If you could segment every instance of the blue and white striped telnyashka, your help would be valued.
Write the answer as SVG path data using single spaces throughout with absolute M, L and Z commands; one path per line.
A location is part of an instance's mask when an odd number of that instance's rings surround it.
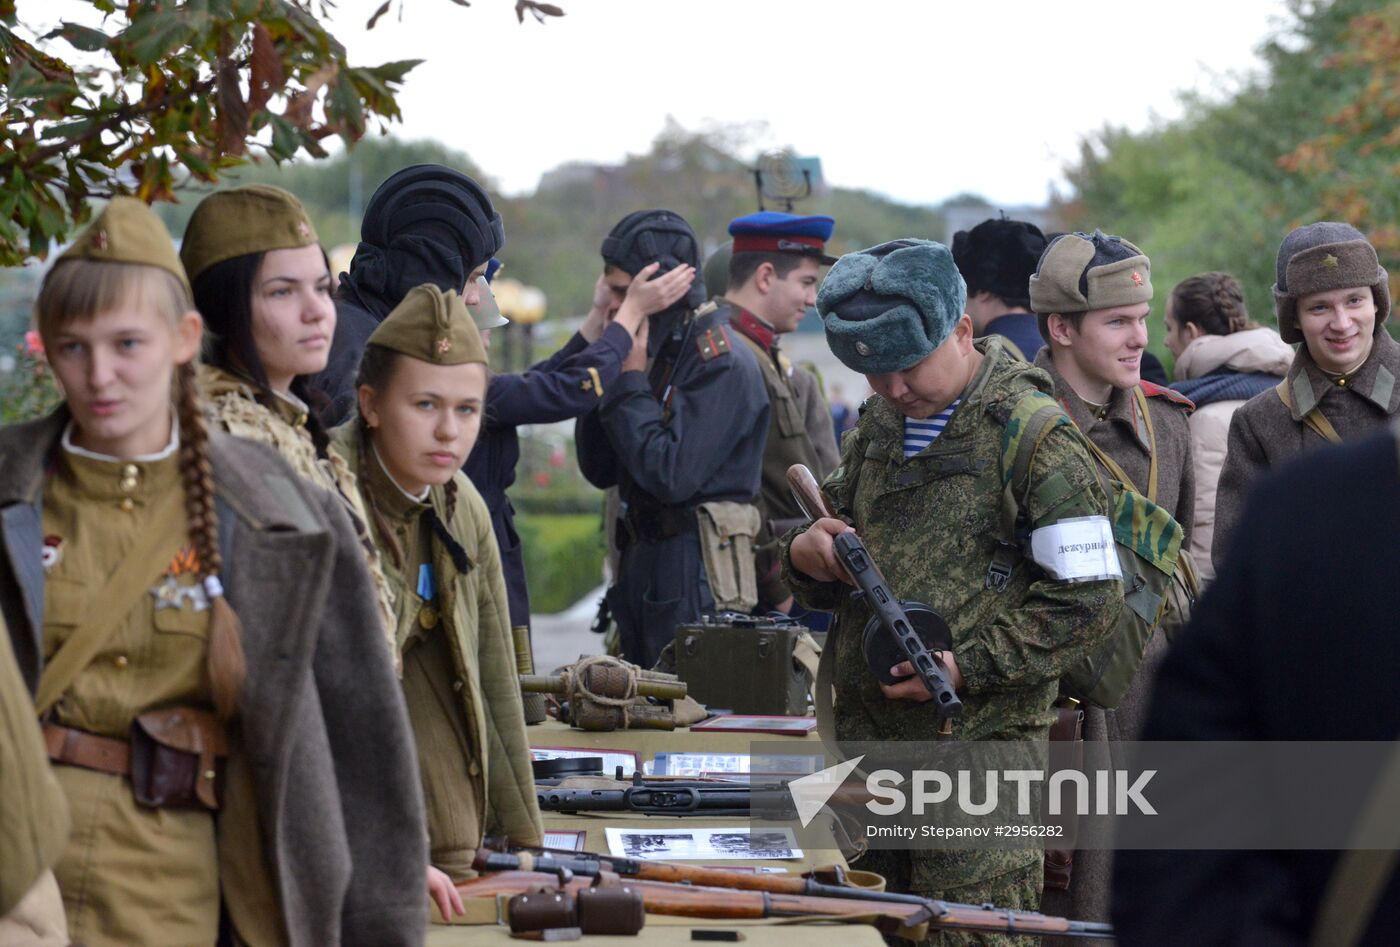
M 960 402 L 960 397 L 941 412 L 929 418 L 920 420 L 906 417 L 904 421 L 904 433 L 903 448 L 906 459 L 912 457 L 930 445 L 943 431 Z

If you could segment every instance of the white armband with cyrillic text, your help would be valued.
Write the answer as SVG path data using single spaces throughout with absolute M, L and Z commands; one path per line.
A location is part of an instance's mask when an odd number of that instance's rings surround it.
M 1030 556 L 1051 578 L 1063 582 L 1083 582 L 1122 577 L 1111 524 L 1104 515 L 1065 519 L 1033 530 L 1030 537 Z

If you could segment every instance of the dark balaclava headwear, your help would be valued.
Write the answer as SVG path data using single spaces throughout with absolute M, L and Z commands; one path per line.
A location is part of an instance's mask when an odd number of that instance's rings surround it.
M 430 282 L 445 291 L 462 292 L 470 272 L 493 257 L 505 245 L 502 221 L 484 190 L 469 176 L 444 165 L 424 164 L 407 167 L 390 176 L 373 194 L 362 220 L 361 240 L 341 285 L 381 320 L 416 286 Z
M 706 303 L 707 294 L 704 282 L 700 277 L 702 261 L 698 240 L 692 228 L 679 214 L 662 208 L 632 212 L 617 223 L 602 244 L 601 252 L 604 262 L 634 276 L 642 269 L 653 262 L 660 262 L 660 267 L 653 278 L 684 264 L 692 265 L 698 273 L 687 294 L 670 308 L 654 316 L 649 336 L 649 350 L 654 356 L 683 314 Z

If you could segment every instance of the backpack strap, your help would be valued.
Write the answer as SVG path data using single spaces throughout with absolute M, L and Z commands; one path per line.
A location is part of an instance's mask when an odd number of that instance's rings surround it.
M 1022 546 L 1027 532 L 1024 511 L 1024 498 L 1028 495 L 1031 467 L 1036 449 L 1051 429 L 1069 420 L 1058 403 L 1048 400 L 1022 422 L 1017 416 L 1022 411 L 1021 404 L 1014 410 L 1003 449 L 1002 464 L 1003 489 L 997 547 L 989 564 L 984 587 L 1001 593 L 1008 586 L 1016 564 L 1022 557 Z M 1007 464 L 1007 447 L 1012 449 L 1011 463 Z M 1016 430 L 1011 429 L 1012 424 L 1019 424 Z
M 1018 345 L 1011 339 L 1007 336 L 1000 336 L 1003 347 L 1007 353 L 1021 362 L 1030 364 L 1030 359 L 1028 359 Z
M 1322 412 L 1320 408 L 1315 407 L 1302 418 L 1304 425 L 1326 440 L 1334 444 L 1339 444 L 1343 441 L 1335 428 Z M 1293 408 L 1293 401 L 1285 379 L 1276 386 L 1274 390 L 1278 397 L 1291 412 Z

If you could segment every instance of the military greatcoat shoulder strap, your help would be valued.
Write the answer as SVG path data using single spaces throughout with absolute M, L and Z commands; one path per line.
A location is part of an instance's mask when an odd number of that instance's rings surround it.
M 1307 427 L 1326 440 L 1335 444 L 1339 444 L 1343 442 L 1335 428 L 1319 408 L 1315 407 L 1304 416 L 1303 421 Z M 1293 406 L 1292 397 L 1285 379 L 1276 386 L 1274 391 L 1286 407 L 1292 410 Z

